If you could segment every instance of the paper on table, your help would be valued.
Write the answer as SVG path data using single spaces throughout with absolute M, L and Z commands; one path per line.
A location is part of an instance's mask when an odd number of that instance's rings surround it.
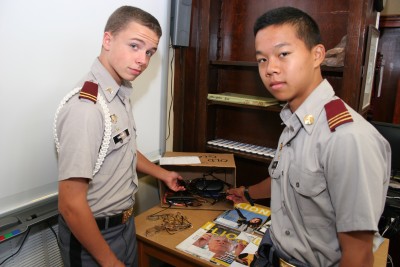
M 200 164 L 201 162 L 198 156 L 179 156 L 177 157 L 162 157 L 160 160 L 160 165 L 179 165 L 196 164 Z

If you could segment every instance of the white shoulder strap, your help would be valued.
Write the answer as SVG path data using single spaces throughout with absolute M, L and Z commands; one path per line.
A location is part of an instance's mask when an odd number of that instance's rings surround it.
M 105 101 L 101 94 L 98 94 L 97 99 L 101 106 L 104 114 L 104 122 L 105 126 L 104 130 L 104 134 L 98 157 L 93 172 L 93 177 L 99 170 L 103 162 L 109 147 L 111 136 L 111 122 L 110 113 Z M 58 154 L 60 147 L 60 145 L 57 133 L 57 120 L 59 112 L 68 101 L 71 98 L 81 90 L 81 87 L 74 89 L 70 92 L 63 98 L 56 111 L 54 121 L 54 139 L 56 147 Z

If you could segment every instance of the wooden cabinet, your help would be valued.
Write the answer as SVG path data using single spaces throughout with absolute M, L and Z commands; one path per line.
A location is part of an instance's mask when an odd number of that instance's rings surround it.
M 379 24 L 380 35 L 378 53 L 382 55 L 381 65 L 383 72 L 380 89 L 378 89 L 378 81 L 374 82 L 375 86 L 371 101 L 371 108 L 369 112 L 369 115 L 373 121 L 377 121 L 400 124 L 400 56 L 399 58 L 400 50 L 399 42 L 400 34 L 400 15 L 380 17 L 380 26 Z M 376 77 L 379 77 L 381 69 L 377 69 L 376 73 Z
M 336 46 L 343 36 L 347 35 L 345 66 L 340 68 L 324 67 L 323 74 L 334 86 L 336 94 L 346 101 L 349 105 L 358 110 L 361 91 L 362 68 L 368 24 L 375 24 L 376 14 L 373 10 L 373 0 L 330 0 L 321 2 L 310 0 L 299 1 L 245 0 L 192 0 L 192 13 L 190 43 L 189 47 L 175 47 L 174 110 L 174 151 L 199 151 L 228 152 L 234 153 L 237 166 L 237 185 L 249 185 L 259 181 L 268 175 L 267 169 L 270 162 L 270 158 L 253 154 L 224 149 L 209 145 L 208 141 L 220 138 L 267 147 L 276 148 L 279 137 L 283 128 L 279 114 L 281 107 L 277 106 L 267 107 L 256 107 L 224 103 L 206 100 L 208 93 L 232 92 L 267 97 L 271 97 L 262 84 L 255 59 L 253 25 L 255 20 L 267 10 L 284 5 L 297 7 L 309 13 L 319 24 L 324 44 L 327 50 Z

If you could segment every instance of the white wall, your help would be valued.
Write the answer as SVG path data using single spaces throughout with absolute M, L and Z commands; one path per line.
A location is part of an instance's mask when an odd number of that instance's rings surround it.
M 383 0 L 386 2 L 385 5 L 384 9 L 381 13 L 381 15 L 400 15 L 400 1 L 398 0 Z
M 2 125 L 0 133 L 0 146 L 3 150 L 0 154 L 0 216 L 57 194 L 57 168 L 53 137 L 53 125 L 54 113 L 61 100 L 90 69 L 93 61 L 100 51 L 104 27 L 108 16 L 118 7 L 125 4 L 135 5 L 149 11 L 160 21 L 163 31 L 158 50 L 153 57 L 147 70 L 134 82 L 133 111 L 138 131 L 138 146 L 142 153 L 152 160 L 157 160 L 165 149 L 166 100 L 168 73 L 168 54 L 170 14 L 170 1 L 146 0 L 87 0 L 83 1 L 71 0 L 38 0 L 34 1 L 18 0 L 1 0 L 0 5 L 0 34 L 3 38 L 0 53 L 0 118 Z

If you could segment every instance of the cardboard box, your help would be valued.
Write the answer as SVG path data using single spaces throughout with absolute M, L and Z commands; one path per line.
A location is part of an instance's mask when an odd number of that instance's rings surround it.
M 164 183 L 159 181 L 159 189 L 161 201 L 160 200 L 161 207 L 165 207 L 189 209 L 227 210 L 233 208 L 233 202 L 225 199 L 225 197 L 220 197 L 215 201 L 218 198 L 209 197 L 207 191 L 197 190 L 199 188 L 207 190 L 207 188 L 210 184 L 211 190 L 214 184 L 220 185 L 223 184 L 223 190 L 220 192 L 224 192 L 229 188 L 236 187 L 236 167 L 233 154 L 207 153 L 185 152 L 166 152 L 160 162 L 160 165 L 167 170 L 178 172 L 184 179 L 187 188 L 187 192 L 195 196 L 195 203 L 187 205 L 183 204 L 179 205 L 173 205 L 166 201 L 166 195 L 175 196 Z M 198 158 L 201 163 L 183 163 L 181 162 L 192 157 Z M 197 206 L 198 203 L 202 205 Z M 169 161 L 165 163 L 162 162 Z M 203 197 L 205 195 L 208 197 Z

